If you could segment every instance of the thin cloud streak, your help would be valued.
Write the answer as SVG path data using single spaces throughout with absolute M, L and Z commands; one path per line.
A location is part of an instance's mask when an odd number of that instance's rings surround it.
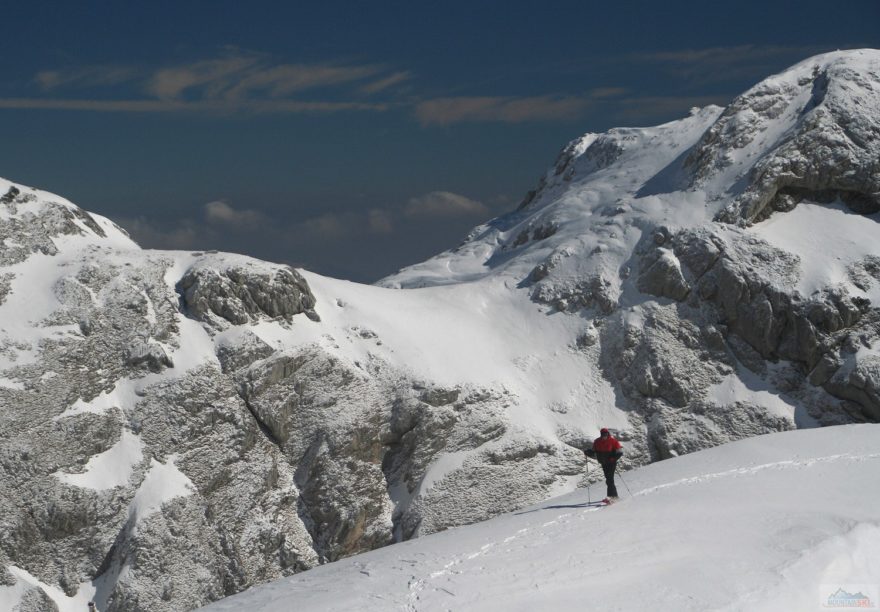
M 569 96 L 556 96 L 546 95 L 530 97 L 452 97 L 427 100 L 417 103 L 414 110 L 416 118 L 424 125 L 447 125 L 464 122 L 487 121 L 493 122 L 516 123 L 541 120 L 571 120 L 581 115 L 591 102 L 588 98 Z
M 201 61 L 186 65 L 160 69 L 149 79 L 146 85 L 146 93 L 164 100 L 177 98 L 188 89 L 204 86 L 209 93 L 208 97 L 215 97 L 222 87 L 218 87 L 218 83 L 226 84 L 232 75 L 239 73 L 255 64 L 257 59 L 253 57 L 231 57 L 222 59 Z
M 444 217 L 467 216 L 488 216 L 489 208 L 484 204 L 462 195 L 444 191 L 435 191 L 420 196 L 411 198 L 404 209 L 404 214 L 409 217 Z
M 655 64 L 676 77 L 695 84 L 706 84 L 734 79 L 751 78 L 763 78 L 775 69 L 779 69 L 790 62 L 830 50 L 828 46 L 812 45 L 791 46 L 775 45 L 750 45 L 744 45 L 631 54 L 622 58 L 626 63 Z
M 728 65 L 742 62 L 782 57 L 794 54 L 803 55 L 815 53 L 824 48 L 816 45 L 789 46 L 777 45 L 748 45 L 710 47 L 698 49 L 687 49 L 635 54 L 631 55 L 632 58 L 661 62 L 669 62 L 685 64 L 697 64 Z
M 412 74 L 408 71 L 401 71 L 371 83 L 365 85 L 360 88 L 360 92 L 369 95 L 375 94 L 406 81 L 412 78 Z
M 209 100 L 194 101 L 145 99 L 141 100 L 99 100 L 77 99 L 15 98 L 0 98 L 0 109 L 66 110 L 71 111 L 154 113 L 187 112 L 204 112 L 222 114 L 242 111 L 256 113 L 312 113 L 317 114 L 347 111 L 385 111 L 392 107 L 388 104 L 383 103 L 280 100 L 243 100 L 239 101 Z
M 235 56 L 225 59 L 204 61 L 160 70 L 151 77 L 146 87 L 147 93 L 162 99 L 176 99 L 196 89 L 194 95 L 199 98 L 236 100 L 247 99 L 255 96 L 282 97 L 310 89 L 348 84 L 366 79 L 381 72 L 381 67 L 370 65 L 354 66 L 323 64 L 290 64 L 270 65 L 262 64 L 257 57 Z
M 47 97 L 12 97 L 0 99 L 0 109 L 77 110 L 81 111 L 153 113 L 186 112 L 232 113 L 239 112 L 266 113 L 328 113 L 344 111 L 385 111 L 391 106 L 386 102 L 362 100 L 364 94 L 381 92 L 409 78 L 410 72 L 391 72 L 381 65 L 327 63 L 305 64 L 282 64 L 269 62 L 264 55 L 235 51 L 223 57 L 147 70 L 133 66 L 88 66 L 65 70 L 43 70 L 34 76 L 33 83 L 43 91 L 59 95 L 66 90 L 90 88 L 96 92 L 102 87 L 124 84 L 131 95 L 126 99 L 107 99 L 93 93 L 83 98 Z M 295 94 L 334 87 L 341 90 L 318 99 L 301 99 Z
M 34 81 L 43 91 L 50 91 L 60 88 L 83 88 L 116 85 L 130 81 L 138 76 L 138 71 L 132 67 L 122 66 L 89 66 L 67 71 L 55 70 L 45 70 L 37 73 L 34 77 Z
M 266 55 L 227 48 L 227 54 L 217 58 L 150 69 L 121 65 L 89 66 L 66 70 L 44 70 L 36 74 L 33 81 L 42 91 L 56 95 L 69 90 L 123 85 L 132 95 L 126 99 L 106 99 L 92 92 L 77 98 L 51 97 L 10 97 L 0 99 L 0 109 L 21 109 L 140 113 L 281 114 L 327 114 L 343 112 L 380 112 L 403 109 L 424 127 L 440 127 L 463 123 L 510 123 L 570 121 L 582 118 L 588 109 L 607 109 L 622 118 L 654 117 L 700 104 L 726 102 L 718 96 L 693 98 L 694 104 L 680 101 L 684 98 L 637 97 L 636 92 L 619 86 L 599 86 L 578 94 L 551 94 L 527 96 L 464 95 L 429 98 L 401 97 L 399 86 L 413 79 L 410 71 L 391 71 L 382 65 L 365 63 L 272 63 Z M 741 45 L 609 56 L 605 61 L 655 66 L 690 86 L 764 75 L 792 57 L 803 57 L 824 49 L 817 46 Z M 304 91 L 313 94 L 304 100 L 300 96 Z M 313 92 L 324 92 L 316 99 Z

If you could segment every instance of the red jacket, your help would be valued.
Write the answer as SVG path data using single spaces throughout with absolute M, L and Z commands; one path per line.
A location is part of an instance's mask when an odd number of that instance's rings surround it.
M 606 438 L 600 437 L 593 442 L 592 449 L 596 452 L 605 452 L 610 453 L 619 450 L 623 447 L 618 440 L 610 435 Z
M 597 438 L 593 443 L 591 451 L 587 451 L 587 455 L 595 457 L 600 464 L 605 465 L 613 465 L 622 454 L 622 446 L 617 439 L 610 435 L 605 438 L 601 437 Z

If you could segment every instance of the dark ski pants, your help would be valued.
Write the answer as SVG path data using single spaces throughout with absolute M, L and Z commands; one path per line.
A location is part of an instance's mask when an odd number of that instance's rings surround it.
M 616 462 L 608 462 L 602 463 L 602 467 L 607 487 L 607 497 L 618 497 L 618 493 L 614 481 L 614 477 L 616 466 Z

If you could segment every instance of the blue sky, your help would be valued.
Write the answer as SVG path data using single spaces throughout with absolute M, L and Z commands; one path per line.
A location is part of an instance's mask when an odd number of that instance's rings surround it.
M 114 218 L 145 247 L 230 250 L 303 266 L 324 274 L 368 282 L 457 244 L 472 226 L 515 207 L 566 142 L 588 131 L 603 131 L 616 125 L 651 125 L 683 116 L 691 106 L 726 102 L 758 80 L 812 54 L 839 48 L 879 47 L 880 3 L 876 1 L 707 3 L 703 2 L 356 2 L 179 2 L 24 3 L 4 10 L 4 31 L 0 39 L 0 124 L 5 143 L 0 149 L 0 176 L 60 193 L 87 209 Z

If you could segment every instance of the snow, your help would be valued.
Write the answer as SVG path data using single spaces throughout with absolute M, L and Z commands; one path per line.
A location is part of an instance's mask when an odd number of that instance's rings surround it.
M 718 406 L 731 406 L 739 402 L 747 403 L 762 407 L 770 414 L 788 419 L 798 427 L 815 427 L 819 425 L 795 399 L 787 397 L 772 387 L 767 381 L 743 367 L 739 367 L 737 372 L 729 374 L 719 383 L 710 387 L 707 399 Z
M 25 390 L 25 386 L 22 382 L 12 380 L 6 377 L 0 377 L 0 387 L 8 389 L 17 390 Z
M 55 421 L 85 413 L 98 414 L 103 414 L 111 410 L 134 406 L 137 400 L 137 395 L 133 392 L 131 382 L 127 379 L 123 379 L 109 392 L 103 392 L 96 397 L 89 401 L 85 401 L 80 398 L 62 413 L 54 417 Z
M 124 428 L 120 439 L 115 445 L 106 451 L 90 458 L 85 467 L 84 472 L 71 474 L 60 472 L 53 474 L 62 482 L 69 485 L 100 491 L 107 490 L 124 485 L 128 483 L 135 467 L 143 459 L 143 445 L 139 436 Z
M 135 570 L 127 564 L 120 567 L 115 563 L 103 574 L 92 581 L 81 583 L 75 595 L 68 597 L 61 588 L 44 583 L 24 569 L 12 565 L 6 566 L 16 581 L 12 586 L 0 586 L 0 610 L 14 610 L 28 590 L 40 587 L 58 607 L 59 612 L 82 612 L 93 599 L 106 597 L 122 575 Z M 129 521 L 125 528 L 135 535 L 139 523 L 161 509 L 162 505 L 175 498 L 192 494 L 195 490 L 193 483 L 175 465 L 177 455 L 170 455 L 164 464 L 152 458 L 149 468 L 128 508 Z M 142 459 L 142 446 L 140 438 L 124 429 L 122 439 L 113 448 L 91 459 L 84 474 L 56 474 L 56 476 L 72 485 L 102 490 L 128 482 L 132 467 Z
M 42 582 L 24 569 L 12 565 L 6 567 L 16 580 L 15 584 L 11 586 L 0 586 L 0 610 L 15 610 L 22 596 L 29 590 L 36 588 L 42 589 L 52 600 L 56 605 L 59 612 L 82 612 L 87 609 L 87 605 L 95 595 L 97 588 L 90 583 L 82 583 L 74 596 L 68 597 L 62 589 Z
M 134 529 L 138 523 L 160 509 L 163 504 L 177 497 L 187 496 L 195 492 L 195 487 L 191 480 L 179 470 L 175 464 L 176 455 L 170 455 L 164 464 L 152 458 L 150 467 L 143 480 L 129 507 L 129 516 L 131 524 Z
M 36 253 L 20 263 L 0 268 L 1 272 L 14 274 L 9 293 L 0 306 L 0 321 L 16 324 L 4 324 L 0 329 L 0 339 L 4 342 L 34 346 L 42 339 L 52 335 L 53 328 L 40 327 L 39 324 L 59 307 L 59 302 L 53 291 L 59 272 L 59 255 L 53 256 Z M 13 363 L 20 366 L 23 362 L 23 358 Z M 4 368 L 12 364 L 0 364 Z
M 853 213 L 842 203 L 838 201 L 832 204 L 801 203 L 790 212 L 782 213 L 777 212 L 764 222 L 757 224 L 750 230 L 774 246 L 797 255 L 800 259 L 801 273 L 798 288 L 802 295 L 807 296 L 826 286 L 848 282 L 848 267 L 870 255 L 880 257 L 880 214 L 867 216 Z M 880 292 L 872 297 L 873 304 L 880 304 Z M 851 292 L 860 293 L 855 287 L 851 287 Z
M 593 357 L 572 349 L 573 339 L 587 326 L 583 318 L 549 313 L 529 299 L 528 290 L 512 287 L 506 278 L 487 277 L 474 282 L 435 286 L 403 291 L 342 281 L 300 270 L 316 297 L 320 326 L 303 321 L 286 328 L 277 323 L 261 323 L 251 329 L 271 346 L 300 346 L 314 343 L 351 364 L 369 362 L 373 355 L 402 370 L 441 386 L 474 385 L 483 388 L 503 389 L 509 393 L 508 418 L 512 426 L 556 440 L 561 425 L 589 426 L 605 418 L 611 426 L 624 425 L 627 417 L 613 405 L 614 390 L 599 373 Z M 351 331 L 355 328 L 368 330 L 377 336 L 371 339 Z
M 795 431 L 757 437 L 658 463 L 624 474 L 623 499 L 613 506 L 599 509 L 585 506 L 589 492 L 584 489 L 484 523 L 453 529 L 336 562 L 216 602 L 203 610 L 217 612 L 246 609 L 252 612 L 285 611 L 295 601 L 298 610 L 402 610 L 424 612 L 439 610 L 758 610 L 815 610 L 839 585 L 876 585 L 880 579 L 880 491 L 877 486 L 880 463 L 880 425 L 859 425 Z M 594 483 L 589 493 L 594 500 L 602 495 L 603 486 Z
M 98 215 L 90 215 L 106 233 L 106 237 L 100 237 L 87 227 L 79 217 L 74 217 L 74 223 L 84 234 L 57 235 L 51 239 L 58 251 L 54 256 L 39 252 L 31 253 L 24 261 L 0 267 L 0 275 L 12 274 L 10 290 L 0 305 L 0 321 L 15 323 L 0 325 L 0 345 L 16 346 L 0 359 L 0 371 L 15 366 L 20 366 L 35 362 L 38 356 L 37 348 L 42 340 L 63 333 L 76 332 L 76 326 L 42 327 L 42 323 L 61 306 L 54 292 L 55 286 L 60 278 L 71 273 L 71 268 L 80 265 L 85 252 L 97 249 L 113 249 L 114 256 L 140 249 L 127 235 L 110 221 Z M 0 179 L 0 193 L 5 194 L 13 184 L 23 193 L 36 196 L 36 200 L 18 205 L 19 213 L 13 214 L 4 206 L 0 206 L 0 220 L 28 214 L 37 214 L 50 204 L 62 205 L 70 210 L 82 212 L 78 207 L 61 197 Z M 4 247 L 13 246 L 7 242 Z

